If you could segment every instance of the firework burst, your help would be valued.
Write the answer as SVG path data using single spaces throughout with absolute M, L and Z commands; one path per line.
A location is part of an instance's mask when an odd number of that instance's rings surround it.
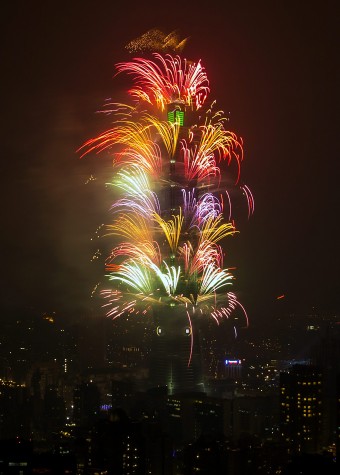
M 231 190 L 221 183 L 234 183 L 246 198 L 249 218 L 254 209 L 254 200 L 248 187 L 239 183 L 243 151 L 242 140 L 225 127 L 226 122 L 221 111 L 214 112 L 213 104 L 206 106 L 209 88 L 206 72 L 200 61 L 195 63 L 174 55 L 156 52 L 151 58 L 138 57 L 128 62 L 117 64 L 117 72 L 129 75 L 135 83 L 129 91 L 133 104 L 110 104 L 110 112 L 114 117 L 112 128 L 89 140 L 81 148 L 82 156 L 91 152 L 107 152 L 113 156 L 113 177 L 110 185 L 118 191 L 120 197 L 112 205 L 113 221 L 107 228 L 107 234 L 112 235 L 117 243 L 106 260 L 107 277 L 113 287 L 102 291 L 109 316 L 114 319 L 125 314 L 170 306 L 182 307 L 192 330 L 193 315 L 209 315 L 219 324 L 221 320 L 230 318 L 236 308 L 242 309 L 247 323 L 246 312 L 231 290 L 233 276 L 229 269 L 223 267 L 223 252 L 221 243 L 237 233 L 232 215 Z M 176 34 L 167 39 L 154 32 L 151 40 L 181 45 Z M 235 163 L 237 172 L 232 175 L 231 163 Z M 157 51 L 169 51 L 166 46 Z M 145 36 L 140 43 L 147 41 Z

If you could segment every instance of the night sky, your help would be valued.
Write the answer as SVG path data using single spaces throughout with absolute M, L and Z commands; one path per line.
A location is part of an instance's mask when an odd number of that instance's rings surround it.
M 314 306 L 322 312 L 339 312 L 339 200 L 338 196 L 339 126 L 339 14 L 335 2 L 295 1 L 154 2 L 82 1 L 58 2 L 14 1 L 1 8 L 2 108 L 1 187 L 2 209 L 1 243 L 2 257 L 1 315 L 33 308 L 40 311 L 86 314 L 92 311 L 89 296 L 93 287 L 105 271 L 89 261 L 97 247 L 93 240 L 97 226 L 110 220 L 109 211 L 110 198 L 104 184 L 108 176 L 108 161 L 101 157 L 80 158 L 75 151 L 84 141 L 110 126 L 110 118 L 95 113 L 109 96 L 118 101 L 127 86 L 123 77 L 113 79 L 114 63 L 128 59 L 124 45 L 151 28 L 158 27 L 167 33 L 178 28 L 183 37 L 191 37 L 183 55 L 192 60 L 201 59 L 210 80 L 211 99 L 216 98 L 221 109 L 230 113 L 230 128 L 243 138 L 245 151 L 242 175 L 255 196 L 255 213 L 251 220 L 240 224 L 240 233 L 229 246 L 227 265 L 237 266 L 235 288 L 253 323 L 264 317 L 269 319 L 277 312 L 309 312 Z M 98 178 L 84 185 L 91 173 Z M 275 298 L 285 293 L 284 301 Z

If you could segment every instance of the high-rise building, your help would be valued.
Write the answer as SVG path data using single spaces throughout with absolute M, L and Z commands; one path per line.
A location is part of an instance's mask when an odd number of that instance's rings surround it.
M 45 434 L 48 435 L 53 432 L 57 432 L 63 428 L 66 421 L 66 414 L 65 403 L 58 390 L 56 386 L 51 385 L 46 387 L 44 399 L 43 414 L 44 426 Z
M 188 393 L 168 396 L 166 403 L 167 415 L 167 425 L 169 434 L 177 441 L 188 442 L 198 438 L 202 434 L 211 436 L 222 435 L 229 435 L 230 431 L 229 425 L 231 413 L 230 408 L 231 408 L 230 401 L 217 398 L 209 397 L 204 394 Z
M 294 453 L 316 453 L 320 451 L 321 447 L 322 411 L 322 375 L 321 370 L 316 367 L 309 365 L 296 365 L 286 372 L 280 374 L 280 418 L 281 434 L 290 451 Z
M 100 409 L 100 393 L 98 388 L 94 383 L 88 382 L 90 383 L 83 383 L 77 386 L 74 390 L 74 397 L 73 401 L 74 409 L 74 421 L 76 425 L 82 427 L 86 427 L 90 426 L 94 424 L 98 418 Z
M 323 401 L 322 442 L 324 447 L 331 447 L 336 443 L 337 423 L 337 378 L 340 373 L 340 342 L 339 325 L 329 326 L 324 336 L 313 346 L 311 353 L 311 357 L 313 364 L 322 369 L 323 377 Z
M 247 196 L 248 218 L 254 210 L 252 195 L 248 187 L 240 183 L 240 165 L 243 158 L 242 140 L 225 128 L 227 119 L 215 106 L 215 102 L 205 102 L 209 92 L 209 80 L 202 64 L 179 57 L 176 46 L 172 57 L 168 47 L 154 50 L 155 44 L 137 40 L 134 44 L 139 49 L 152 52 L 152 56 L 141 57 L 116 64 L 117 71 L 132 76 L 134 87 L 128 91 L 134 100 L 134 105 L 122 104 L 110 112 L 116 117 L 113 128 L 86 142 L 81 149 L 86 153 L 112 149 L 115 170 L 111 184 L 118 193 L 112 207 L 114 218 L 108 228 L 113 238 L 113 247 L 105 263 L 110 286 L 101 293 L 107 300 L 108 315 L 114 319 L 150 315 L 155 327 L 151 352 L 150 381 L 153 387 L 167 386 L 170 394 L 192 391 L 203 391 L 200 333 L 198 327 L 202 319 L 212 318 L 217 325 L 224 320 L 233 321 L 233 334 L 237 335 L 236 324 L 239 317 L 231 318 L 237 308 L 247 318 L 246 312 L 234 293 L 226 290 L 233 277 L 228 268 L 224 267 L 222 241 L 236 232 L 229 188 L 238 196 Z M 130 366 L 144 355 L 140 343 L 122 348 L 120 358 L 123 366 Z M 226 174 L 218 164 L 223 161 L 230 168 Z M 112 365 L 116 358 L 107 351 L 107 357 Z
M 177 305 L 173 299 L 163 311 L 153 310 L 155 328 L 150 363 L 150 377 L 151 385 L 157 387 L 166 386 L 170 394 L 189 392 L 204 392 L 201 348 L 199 334 L 199 326 L 195 319 L 188 319 L 186 308 L 182 305 Z M 184 156 L 178 146 L 169 163 L 162 164 L 167 170 L 167 183 L 160 194 L 160 201 L 164 210 L 164 215 L 170 219 L 179 207 L 183 206 L 183 187 L 187 185 L 184 178 Z M 190 111 L 180 99 L 172 103 L 168 104 L 166 118 L 169 123 L 177 123 L 179 127 L 179 136 L 185 135 L 193 124 L 190 115 Z M 171 264 L 175 264 L 175 255 L 171 253 L 170 258 Z M 196 200 L 201 193 L 196 192 Z M 192 289 L 193 294 L 196 289 Z
M 145 440 L 142 430 L 141 424 L 130 421 L 126 414 L 123 410 L 118 409 L 111 412 L 110 420 L 101 420 L 97 422 L 91 431 L 87 440 L 89 445 L 88 462 L 88 473 L 102 473 L 118 475 L 145 475 L 146 471 Z
M 30 434 L 30 416 L 29 395 L 26 387 L 13 381 L 5 381 L 0 379 L 0 439 L 7 439 L 19 437 L 24 437 L 28 438 Z
M 163 315 L 155 316 L 157 323 L 152 346 L 152 350 L 150 360 L 150 380 L 151 386 L 156 387 L 167 386 L 169 394 L 174 394 L 184 392 L 204 392 L 201 355 L 199 341 L 193 343 L 192 327 L 189 326 L 186 316 L 177 311 L 171 307 L 164 311 Z
M 336 462 L 339 468 L 340 466 L 340 373 L 337 378 L 337 399 L 336 397 L 337 405 L 337 413 L 336 420 L 337 424 L 336 435 Z

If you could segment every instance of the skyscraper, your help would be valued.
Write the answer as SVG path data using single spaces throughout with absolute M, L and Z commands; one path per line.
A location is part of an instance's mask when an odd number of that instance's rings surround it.
M 286 443 L 290 451 L 294 453 L 315 453 L 319 452 L 321 448 L 322 410 L 322 373 L 318 368 L 310 365 L 296 365 L 286 372 L 280 374 L 280 398 L 281 436 Z
M 163 315 L 154 317 L 156 322 L 156 328 L 154 335 L 150 357 L 150 382 L 151 386 L 167 386 L 169 393 L 174 394 L 182 392 L 204 392 L 201 350 L 199 340 L 199 330 L 193 321 L 191 328 L 182 312 L 170 307 Z M 196 334 L 196 341 L 191 339 L 193 330 Z
M 151 383 L 156 386 L 167 385 L 171 393 L 182 391 L 196 391 L 202 389 L 199 323 L 202 318 L 212 318 L 218 325 L 223 318 L 234 322 L 233 333 L 237 334 L 233 313 L 237 308 L 247 318 L 246 312 L 230 289 L 233 277 L 223 263 L 225 251 L 219 242 L 236 233 L 231 196 L 239 196 L 248 204 L 248 218 L 255 208 L 249 188 L 240 183 L 240 168 L 243 157 L 242 140 L 226 128 L 227 120 L 213 102 L 205 103 L 209 93 L 209 81 L 201 61 L 195 62 L 178 56 L 184 42 L 169 42 L 169 36 L 154 30 L 129 44 L 128 50 L 148 53 L 116 65 L 117 73 L 124 73 L 134 80 L 129 92 L 134 104 L 108 103 L 106 112 L 114 116 L 113 127 L 84 143 L 85 152 L 113 150 L 114 174 L 110 183 L 119 195 L 112 205 L 113 221 L 107 228 L 115 244 L 105 264 L 111 286 L 101 292 L 107 300 L 108 316 L 114 318 L 143 314 L 153 319 L 154 331 L 151 371 Z

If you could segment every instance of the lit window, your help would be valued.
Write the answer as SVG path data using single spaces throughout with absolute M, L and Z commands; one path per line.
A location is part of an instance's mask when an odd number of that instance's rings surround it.
M 175 123 L 175 122 L 182 126 L 184 125 L 184 111 L 178 110 L 174 110 L 176 111 L 169 111 L 168 114 L 168 121 L 171 123 Z

